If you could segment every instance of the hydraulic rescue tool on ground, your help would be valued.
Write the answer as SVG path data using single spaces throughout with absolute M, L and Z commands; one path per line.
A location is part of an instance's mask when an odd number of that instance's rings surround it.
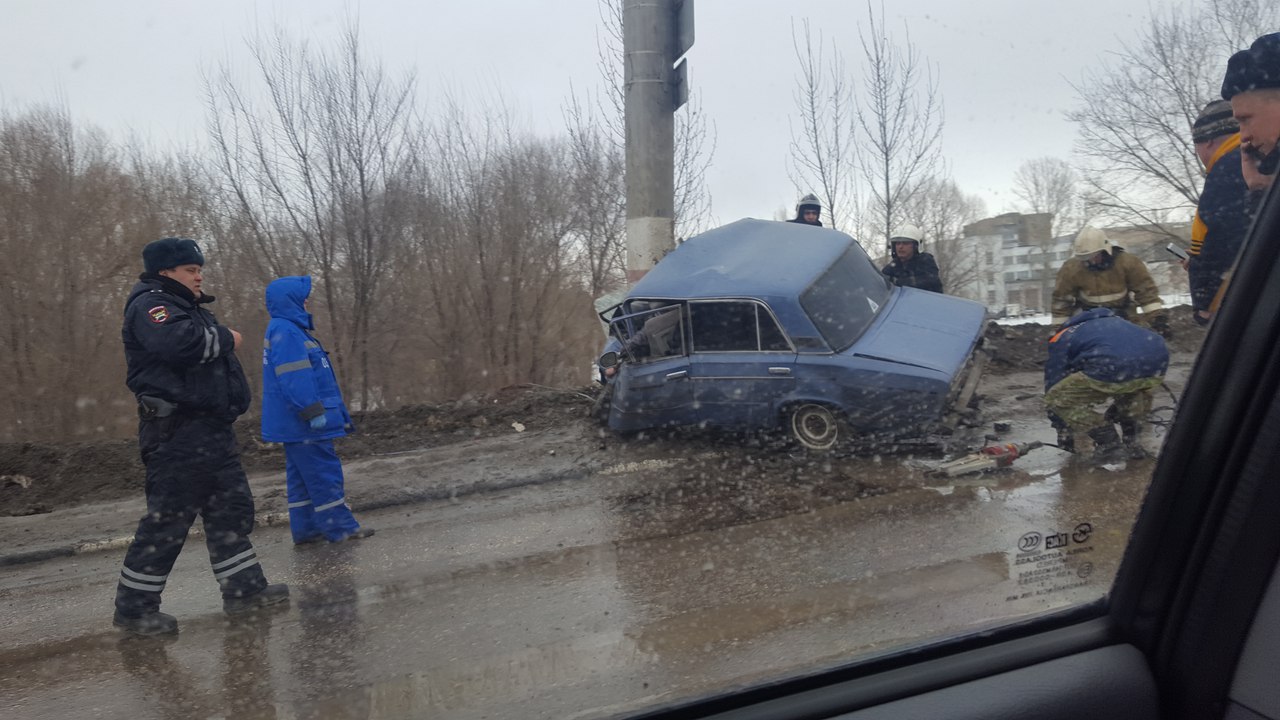
M 970 474 L 988 472 L 1009 467 L 1013 462 L 1032 450 L 1046 445 L 1040 441 L 1031 441 L 1024 443 L 1011 443 L 985 446 L 978 451 L 946 463 L 926 474 L 938 476 L 955 477 Z

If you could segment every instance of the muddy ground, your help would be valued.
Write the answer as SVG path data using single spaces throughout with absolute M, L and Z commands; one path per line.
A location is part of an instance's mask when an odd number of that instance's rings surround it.
M 532 428 L 581 426 L 584 442 L 593 442 L 622 459 L 628 452 L 628 443 L 597 443 L 597 430 L 588 416 L 595 389 L 516 386 L 486 396 L 433 405 L 419 405 L 355 415 L 358 433 L 336 442 L 340 455 L 347 459 L 444 445 L 468 438 L 511 434 L 513 422 Z M 86 443 L 0 443 L 0 515 L 32 515 L 79 504 L 121 499 L 142 494 L 143 470 L 134 440 L 118 440 Z M 991 376 L 1038 370 L 1043 366 L 1048 325 L 999 325 L 991 323 L 986 334 L 991 360 L 987 372 Z M 285 460 L 279 446 L 265 445 L 256 438 L 257 418 L 247 417 L 238 422 L 243 464 L 249 473 L 283 470 Z M 1191 321 L 1189 308 L 1182 306 L 1173 310 L 1174 337 L 1169 346 L 1173 352 L 1196 352 L 1205 332 Z M 853 483 L 844 485 L 845 491 L 856 495 L 876 494 L 877 489 Z M 786 466 L 791 460 L 782 452 L 768 464 Z

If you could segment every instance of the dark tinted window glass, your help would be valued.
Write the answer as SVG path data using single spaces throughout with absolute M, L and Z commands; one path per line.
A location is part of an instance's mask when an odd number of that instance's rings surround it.
M 772 316 L 764 307 L 757 305 L 757 317 L 760 336 L 760 346 L 763 351 L 790 351 L 791 349 L 785 337 Z
M 695 352 L 756 351 L 759 347 L 756 325 L 756 302 L 720 302 L 695 303 L 690 305 L 693 345 Z
M 801 305 L 832 348 L 841 350 L 851 345 L 872 321 L 889 297 L 892 288 L 882 273 L 874 266 L 861 248 L 854 245 L 802 295 Z

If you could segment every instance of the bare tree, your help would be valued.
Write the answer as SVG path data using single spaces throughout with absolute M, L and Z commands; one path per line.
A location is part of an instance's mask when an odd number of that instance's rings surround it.
M 1014 174 L 1013 194 L 1024 204 L 1023 211 L 1033 213 L 1048 213 L 1053 215 L 1051 234 L 1056 237 L 1067 232 L 1073 232 L 1083 223 L 1085 215 L 1082 196 L 1079 189 L 1077 173 L 1066 161 L 1051 157 L 1042 157 L 1024 162 Z
M 490 109 L 480 113 L 478 122 L 454 102 L 428 134 L 431 181 L 417 203 L 406 262 L 418 274 L 421 298 L 408 293 L 408 302 L 422 313 L 419 325 L 427 343 L 423 356 L 437 358 L 444 369 L 432 378 L 448 391 L 494 389 L 519 382 L 565 381 L 598 339 L 584 282 L 572 266 L 576 225 L 581 219 L 570 179 L 576 161 L 571 143 L 537 140 L 519 135 L 505 111 Z
M 66 108 L 38 107 L 16 115 L 0 115 L 0 257 L 0 306 L 13 311 L 0 314 L 0 384 L 15 391 L 0 395 L 0 438 L 10 440 L 121 434 L 129 429 L 134 404 L 122 381 L 124 365 L 120 344 L 121 311 L 140 270 L 140 250 L 145 242 L 167 235 L 190 235 L 198 231 L 198 207 L 207 189 L 191 176 L 186 159 L 154 160 L 139 147 L 118 145 L 96 130 L 75 127 Z
M 358 371 L 359 405 L 370 406 L 371 323 L 393 246 L 404 236 L 404 178 L 414 158 L 412 125 L 415 83 L 411 74 L 396 80 L 362 55 L 358 30 L 352 23 L 332 52 L 316 52 L 278 32 L 270 40 L 256 39 L 249 44 L 268 101 L 259 111 L 226 70 L 207 84 L 210 110 L 209 123 L 221 175 L 234 198 L 241 225 L 250 235 L 268 277 L 314 270 L 320 277 L 340 373 L 350 387 L 351 365 Z
M 608 126 L 598 122 L 595 114 L 575 97 L 565 111 L 572 162 L 571 180 L 573 193 L 575 251 L 578 264 L 587 280 L 590 296 L 595 298 L 625 284 L 626 257 L 625 158 L 618 145 L 610 141 Z
M 1187 218 L 1197 203 L 1203 179 L 1190 137 L 1190 126 L 1200 109 L 1218 95 L 1227 56 L 1280 24 L 1280 5 L 1262 0 L 1210 0 L 1206 5 L 1190 8 L 1173 5 L 1158 6 L 1135 38 L 1122 42 L 1121 49 L 1075 87 L 1080 105 L 1066 115 L 1080 128 L 1076 151 L 1084 159 L 1083 178 L 1089 203 L 1112 222 L 1159 225 Z
M 977 280 L 980 266 L 978 258 L 966 250 L 963 241 L 963 227 L 987 215 L 985 203 L 979 196 L 965 194 L 951 178 L 924 178 L 903 203 L 902 213 L 904 220 L 920 227 L 926 239 L 922 249 L 933 254 L 938 264 L 944 287 L 949 291 L 972 284 Z
M 1038 266 L 1037 271 L 1042 278 L 1054 278 L 1060 265 L 1054 251 L 1057 237 L 1073 233 L 1091 220 L 1098 207 L 1088 202 L 1081 191 L 1078 173 L 1065 161 L 1058 158 L 1040 157 L 1023 163 L 1015 173 L 1013 192 L 1024 204 L 1023 211 L 1035 214 L 1044 213 L 1052 216 L 1048 235 L 1039 237 L 1037 244 L 1038 252 L 1031 256 Z M 1041 307 L 1048 307 L 1052 290 L 1051 283 L 1043 282 L 1041 292 Z
M 836 229 L 850 229 L 859 215 L 859 199 L 856 189 L 858 166 L 855 117 L 856 108 L 852 85 L 840 52 L 834 48 L 828 48 L 820 31 L 815 39 L 808 20 L 804 20 L 800 32 L 792 25 L 793 46 L 799 66 L 799 78 L 793 97 L 799 117 L 798 123 L 792 126 L 788 160 L 788 171 L 798 193 L 816 192 L 827 208 L 831 226 Z
M 867 10 L 868 24 L 860 33 L 864 64 L 857 120 L 860 131 L 859 161 L 862 175 L 870 194 L 868 209 L 872 234 L 886 240 L 902 217 L 905 205 L 924 179 L 938 175 L 941 153 L 940 147 L 944 117 L 933 68 L 924 63 L 908 34 L 899 46 L 889 35 L 884 25 L 882 4 L 878 16 L 868 1 Z

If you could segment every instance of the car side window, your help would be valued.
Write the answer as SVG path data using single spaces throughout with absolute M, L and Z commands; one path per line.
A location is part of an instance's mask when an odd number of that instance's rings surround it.
M 610 321 L 614 332 L 622 342 L 622 349 L 629 360 L 642 363 L 685 354 L 685 322 L 681 304 L 672 304 L 648 310 L 649 302 L 638 301 L 628 307 L 630 313 L 620 314 Z
M 790 346 L 771 314 L 760 303 L 753 301 L 711 301 L 690 304 L 693 347 L 696 352 L 727 352 L 790 351 Z
M 757 318 L 757 325 L 760 337 L 760 350 L 765 351 L 781 351 L 790 352 L 792 349 L 787 339 L 779 327 L 773 316 L 764 306 L 757 304 L 756 308 Z

